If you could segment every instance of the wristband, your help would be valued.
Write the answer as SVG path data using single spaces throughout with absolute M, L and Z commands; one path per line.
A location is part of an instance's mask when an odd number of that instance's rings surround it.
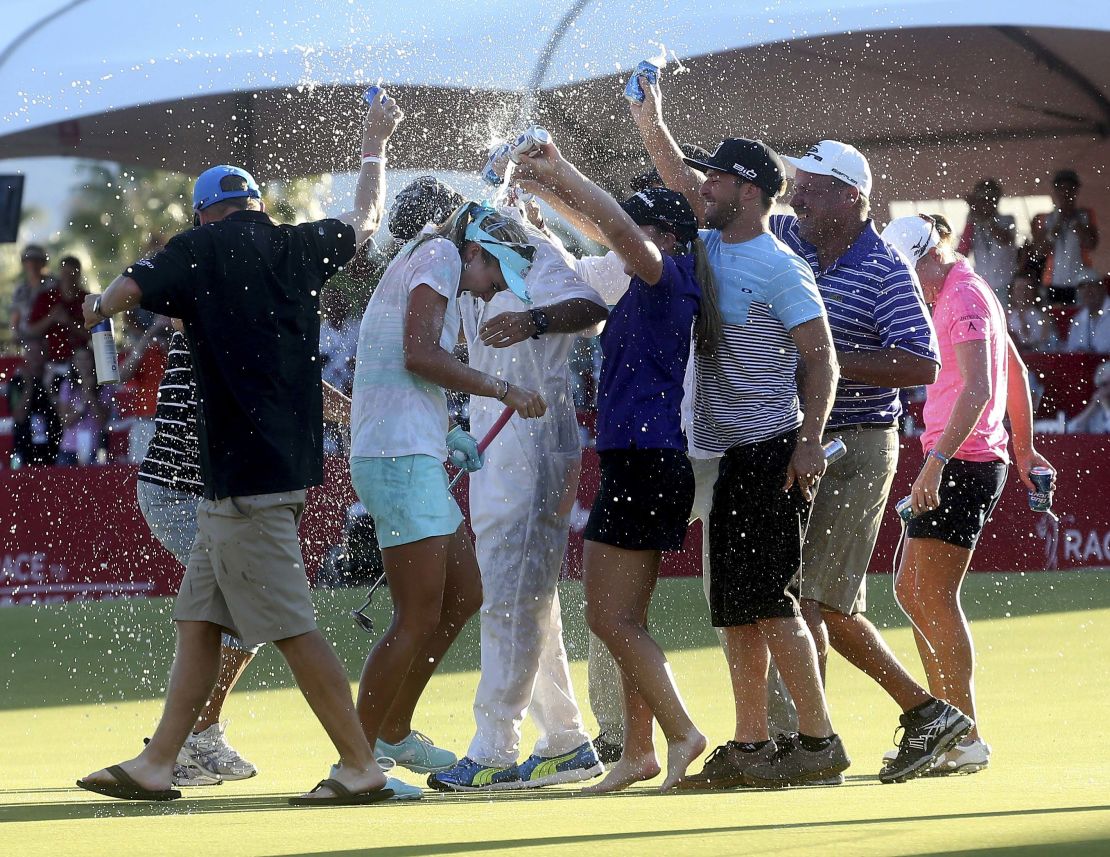
M 362 154 L 362 164 L 379 163 L 384 166 L 388 160 L 384 156 L 380 156 L 371 154 Z
M 944 455 L 934 448 L 928 452 L 927 457 L 932 457 L 939 461 L 944 467 L 951 461 L 950 457 Z

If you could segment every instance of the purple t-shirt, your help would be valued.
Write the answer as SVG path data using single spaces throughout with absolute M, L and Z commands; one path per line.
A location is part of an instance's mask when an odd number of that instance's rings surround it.
M 659 282 L 652 287 L 636 276 L 611 312 L 601 336 L 603 358 L 599 386 L 596 448 L 600 451 L 618 449 L 687 449 L 680 416 L 683 394 L 683 382 L 690 351 L 692 326 L 701 303 L 701 290 L 694 276 L 694 259 L 691 254 L 675 257 L 664 256 L 663 272 Z

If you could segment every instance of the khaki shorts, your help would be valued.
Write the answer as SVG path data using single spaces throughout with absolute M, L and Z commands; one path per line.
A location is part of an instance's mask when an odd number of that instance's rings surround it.
M 224 627 L 250 645 L 297 636 L 317 629 L 298 536 L 298 525 L 304 510 L 306 494 L 305 490 L 235 497 L 213 501 L 202 498 L 197 509 L 198 533 L 192 547 L 172 618 L 183 621 L 205 621 Z
M 866 608 L 866 576 L 897 465 L 899 442 L 896 427 L 836 428 L 825 433 L 824 442 L 840 437 L 847 447 L 846 455 L 830 466 L 822 479 L 813 506 L 804 544 L 799 596 L 819 603 L 832 610 L 847 615 L 864 612 Z

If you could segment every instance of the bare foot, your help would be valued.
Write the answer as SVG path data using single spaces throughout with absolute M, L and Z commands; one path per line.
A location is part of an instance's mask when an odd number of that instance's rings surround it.
M 152 791 L 166 790 L 173 787 L 172 778 L 172 764 L 168 767 L 156 766 L 151 764 L 141 756 L 118 764 L 142 787 Z M 118 779 L 105 769 L 101 769 L 82 778 L 82 782 L 110 785 L 118 784 Z
M 608 772 L 601 782 L 583 789 L 582 794 L 603 794 L 622 790 L 635 783 L 652 779 L 660 773 L 660 767 L 655 755 L 636 758 L 622 757 Z
M 679 741 L 668 742 L 668 765 L 667 774 L 660 787 L 660 791 L 666 791 L 674 787 L 684 776 L 688 767 L 704 752 L 707 744 L 705 737 L 699 732 L 695 730 Z
M 369 793 L 384 788 L 387 779 L 375 762 L 371 763 L 372 767 L 364 768 L 358 768 L 339 764 L 333 765 L 329 773 L 329 778 L 337 780 L 355 794 Z M 325 786 L 316 791 L 303 794 L 300 797 L 312 799 L 328 798 L 336 796 L 330 788 Z

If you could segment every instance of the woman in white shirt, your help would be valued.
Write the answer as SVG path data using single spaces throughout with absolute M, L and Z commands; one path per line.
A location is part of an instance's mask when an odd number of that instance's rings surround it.
M 466 621 L 481 607 L 480 571 L 457 504 L 450 493 L 443 464 L 449 449 L 463 453 L 468 471 L 482 466 L 475 439 L 456 425 L 450 432 L 444 388 L 497 399 L 525 418 L 542 417 L 547 407 L 541 396 L 471 368 L 451 354 L 459 339 L 459 295 L 465 291 L 487 302 L 506 288 L 528 302 L 524 281 L 535 250 L 519 223 L 477 203 L 465 203 L 441 227 L 426 229 L 396 256 L 383 275 L 366 310 L 360 327 L 352 403 L 351 473 L 355 491 L 373 518 L 394 606 L 393 623 L 367 656 L 356 703 L 361 723 L 378 756 L 387 756 L 417 772 L 428 773 L 452 766 L 457 758 L 411 729 L 410 716 L 428 680 Z

